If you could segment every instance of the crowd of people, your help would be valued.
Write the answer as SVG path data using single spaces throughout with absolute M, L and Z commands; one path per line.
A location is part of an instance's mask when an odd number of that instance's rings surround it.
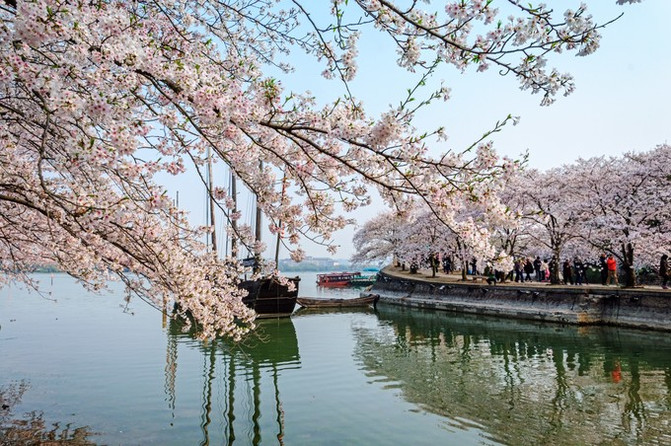
M 566 258 L 562 263 L 555 257 L 548 259 L 541 259 L 539 255 L 533 260 L 529 257 L 516 258 L 512 271 L 501 271 L 494 268 L 489 265 L 485 267 L 483 274 L 489 284 L 511 281 L 520 283 L 527 282 L 551 282 L 552 273 L 556 268 L 557 277 L 560 283 L 568 285 L 588 285 L 588 270 L 598 271 L 600 283 L 605 286 L 613 285 L 618 286 L 618 264 L 613 254 L 602 253 L 596 262 L 587 262 L 576 256 L 571 260 Z M 667 253 L 661 256 L 658 272 L 663 290 L 668 288 L 671 281 L 671 272 Z M 443 273 L 450 274 L 454 269 L 454 263 L 451 256 L 447 255 L 440 255 Z M 472 259 L 467 265 L 467 273 L 473 275 L 481 275 L 477 268 L 478 263 L 476 259 Z M 436 255 L 431 260 L 432 264 L 440 256 Z M 414 264 L 412 270 L 416 271 L 419 265 Z M 593 280 L 595 274 L 590 274 Z

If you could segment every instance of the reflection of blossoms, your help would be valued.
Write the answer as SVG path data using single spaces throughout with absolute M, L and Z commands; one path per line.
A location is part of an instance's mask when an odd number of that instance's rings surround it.
M 17 445 L 47 443 L 52 439 L 60 444 L 85 445 L 95 444 L 88 439 L 95 434 L 87 427 L 73 427 L 69 422 L 64 428 L 60 427 L 60 423 L 53 423 L 48 425 L 40 411 L 33 411 L 24 415 L 20 418 L 15 418 L 12 411 L 20 402 L 29 386 L 23 380 L 17 384 L 12 384 L 0 386 L 0 433 L 3 445 L 13 444 Z

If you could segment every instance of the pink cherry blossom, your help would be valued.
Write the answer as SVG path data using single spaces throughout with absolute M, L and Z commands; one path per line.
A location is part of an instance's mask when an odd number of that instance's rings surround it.
M 541 6 L 533 9 L 514 1 L 515 17 L 497 19 L 500 13 L 487 1 L 451 2 L 436 9 L 402 8 L 387 0 L 333 1 L 329 25 L 323 26 L 316 19 L 317 3 L 272 1 L 78 2 L 58 0 L 6 1 L 0 10 L 0 145 L 1 257 L 5 282 L 16 279 L 32 282 L 27 273 L 35 264 L 52 263 L 96 290 L 114 276 L 125 283 L 129 291 L 164 311 L 173 302 L 179 303 L 179 315 L 195 322 L 205 339 L 224 334 L 237 338 L 253 327 L 254 314 L 241 303 L 242 292 L 236 285 L 243 272 L 237 259 L 210 252 L 202 241 L 216 229 L 210 226 L 195 227 L 167 196 L 162 173 L 179 182 L 185 172 L 193 173 L 206 185 L 218 211 L 227 217 L 226 228 L 242 246 L 257 254 L 263 247 L 244 220 L 224 185 L 208 182 L 208 163 L 225 163 L 241 186 L 258 197 L 258 206 L 271 227 L 282 228 L 282 241 L 296 259 L 302 258 L 301 235 L 332 246 L 331 234 L 350 223 L 339 210 L 355 210 L 370 203 L 369 191 L 376 188 L 385 200 L 396 205 L 414 195 L 470 249 L 491 252 L 484 242 L 489 230 L 477 229 L 478 217 L 460 215 L 457 202 L 488 200 L 514 168 L 509 161 L 498 159 L 486 140 L 436 157 L 428 156 L 431 139 L 445 137 L 443 128 L 419 134 L 413 124 L 417 110 L 435 99 L 447 99 L 449 90 L 443 86 L 415 102 L 421 86 L 444 62 L 462 70 L 491 67 L 515 76 L 523 88 L 543 95 L 542 103 L 552 103 L 556 94 L 573 91 L 572 78 L 546 66 L 546 54 L 554 50 L 588 54 L 598 47 L 600 28 L 582 6 L 563 15 Z M 406 101 L 372 117 L 349 88 L 357 73 L 358 41 L 370 31 L 381 31 L 400 53 L 399 65 L 419 73 L 423 80 L 410 88 Z M 333 81 L 334 99 L 313 97 L 309 92 L 284 91 L 282 80 L 294 70 L 287 62 L 296 51 L 308 55 Z

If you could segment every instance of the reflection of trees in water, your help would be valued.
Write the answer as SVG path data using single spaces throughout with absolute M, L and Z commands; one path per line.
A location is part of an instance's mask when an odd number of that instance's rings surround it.
M 29 386 L 24 382 L 0 387 L 0 445 L 27 446 L 37 445 L 90 446 L 95 444 L 87 439 L 94 434 L 86 427 L 78 427 L 74 428 L 69 424 L 63 426 L 59 423 L 50 423 L 48 428 L 42 412 L 34 411 L 24 414 L 18 418 L 13 413 L 13 409 L 20 401 L 23 395 L 27 391 Z
M 357 333 L 357 353 L 371 374 L 384 377 L 402 390 L 405 398 L 426 410 L 446 417 L 448 424 L 463 430 L 475 425 L 490 434 L 492 440 L 510 444 L 590 444 L 613 441 L 636 442 L 665 442 L 669 439 L 665 431 L 671 422 L 670 392 L 671 343 L 665 334 L 627 331 L 610 328 L 581 328 L 452 315 L 440 312 L 406 311 L 399 308 L 385 306 L 378 310 L 380 319 L 389 329 L 384 335 L 369 329 L 359 329 Z M 621 379 L 615 380 L 616 370 Z
M 244 444 L 259 445 L 270 441 L 268 432 L 272 432 L 273 441 L 283 445 L 284 427 L 284 413 L 281 400 L 279 377 L 284 369 L 301 368 L 296 333 L 290 318 L 257 320 L 258 330 L 239 343 L 233 343 L 227 340 L 219 339 L 206 343 L 196 340 L 192 333 L 182 333 L 182 324 L 174 321 L 169 323 L 165 373 L 165 387 L 168 403 L 173 413 L 178 409 L 177 396 L 179 389 L 177 385 L 179 370 L 177 356 L 180 343 L 202 352 L 203 361 L 203 385 L 201 407 L 201 445 L 221 443 L 231 445 L 237 440 Z M 272 388 L 272 397 L 265 397 L 264 389 Z

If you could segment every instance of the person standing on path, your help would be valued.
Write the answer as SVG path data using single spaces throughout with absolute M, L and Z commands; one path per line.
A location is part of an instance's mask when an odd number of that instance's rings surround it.
M 609 254 L 606 260 L 608 274 L 607 278 L 606 285 L 610 285 L 613 280 L 616 286 L 618 285 L 617 264 L 612 254 Z
M 568 285 L 569 284 L 573 285 L 573 278 L 570 260 L 566 259 L 563 264 L 563 272 L 562 270 L 564 280 L 564 284 Z
M 543 260 L 541 266 L 541 280 L 544 281 L 549 281 L 550 279 L 550 272 L 549 265 L 546 260 Z
M 525 275 L 525 281 L 529 281 L 529 282 L 533 280 L 531 276 L 532 273 L 534 273 L 534 266 L 530 259 L 528 257 L 523 267 Z
M 515 282 L 524 282 L 523 270 L 524 266 L 522 259 L 518 258 L 515 262 L 514 264 Z
M 535 280 L 539 282 L 542 280 L 541 274 L 541 270 L 542 262 L 539 256 L 537 256 L 533 263 L 536 278 Z
M 671 272 L 669 269 L 668 258 L 668 254 L 663 254 L 660 260 L 659 274 L 661 281 L 661 285 L 663 289 L 668 289 L 667 282 L 671 276 Z
M 608 274 L 607 261 L 606 254 L 602 253 L 599 259 L 600 271 L 602 285 L 606 285 Z

